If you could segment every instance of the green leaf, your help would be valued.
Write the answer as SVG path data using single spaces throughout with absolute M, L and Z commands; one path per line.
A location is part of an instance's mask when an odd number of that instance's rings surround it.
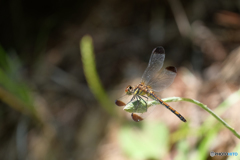
M 120 145 L 122 149 L 129 158 L 134 159 L 157 159 L 161 158 L 167 153 L 169 144 L 169 133 L 168 129 L 164 124 L 160 123 L 147 123 L 146 121 L 142 123 L 142 128 L 136 128 L 136 126 L 130 126 L 130 125 L 122 127 L 119 134 L 119 139 Z
M 124 108 L 124 110 L 130 113 L 142 113 L 147 112 L 147 108 L 151 107 L 149 106 L 151 105 L 146 105 L 146 102 L 142 100 L 139 100 L 135 101 L 131 102 L 133 103 L 128 103 Z
M 11 57 L 5 52 L 1 46 L 0 47 L 0 76 L 0 100 L 7 104 L 14 109 L 20 111 L 20 112 L 29 114 L 33 115 L 37 114 L 33 104 L 33 98 L 31 95 L 31 91 L 27 84 L 22 81 L 19 70 L 21 69 L 21 63 L 17 56 L 11 56 Z
M 184 160 L 189 159 L 188 156 L 188 155 L 190 148 L 189 144 L 187 140 L 184 140 L 180 141 L 177 145 L 177 150 L 178 152 L 174 159 L 175 160 Z

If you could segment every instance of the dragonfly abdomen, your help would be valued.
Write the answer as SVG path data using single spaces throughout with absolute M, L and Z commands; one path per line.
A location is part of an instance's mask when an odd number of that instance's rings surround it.
M 155 95 L 154 93 L 148 93 L 148 95 L 151 99 L 159 101 L 161 105 L 162 104 L 163 105 L 177 116 L 180 118 L 178 119 L 180 119 L 184 122 L 186 122 L 186 119 L 178 112 L 166 103 Z

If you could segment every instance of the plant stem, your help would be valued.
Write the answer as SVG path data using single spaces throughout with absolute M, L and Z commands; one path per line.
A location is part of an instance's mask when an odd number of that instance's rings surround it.
M 115 115 L 115 111 L 110 101 L 109 100 L 107 95 L 103 87 L 100 79 L 97 73 L 94 51 L 93 44 L 91 36 L 87 35 L 81 39 L 80 43 L 81 59 L 82 57 L 83 68 L 86 79 L 87 82 L 90 89 L 103 108 L 110 114 L 113 115 Z
M 164 102 L 174 102 L 185 101 L 193 103 L 199 106 L 203 109 L 207 111 L 209 113 L 214 117 L 226 127 L 237 137 L 240 139 L 240 135 L 221 118 L 212 111 L 212 110 L 202 103 L 196 100 L 190 99 L 191 98 L 174 97 L 171 97 L 162 99 Z M 154 105 L 158 105 L 161 104 L 157 101 L 148 101 L 147 103 L 147 107 L 150 107 Z M 130 112 L 128 111 L 135 112 L 129 108 L 132 108 L 129 106 L 135 106 L 133 107 L 137 108 L 134 104 L 134 102 L 132 102 L 128 104 L 124 107 L 128 109 L 126 111 Z M 144 104 L 140 104 L 143 105 L 145 104 L 143 103 L 146 103 L 141 101 L 139 102 Z M 137 104 L 136 102 L 135 105 Z

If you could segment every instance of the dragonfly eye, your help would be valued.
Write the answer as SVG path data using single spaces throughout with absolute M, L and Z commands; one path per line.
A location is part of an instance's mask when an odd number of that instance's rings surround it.
M 131 90 L 133 90 L 132 86 L 128 85 L 125 90 L 126 94 L 131 95 L 133 91 Z

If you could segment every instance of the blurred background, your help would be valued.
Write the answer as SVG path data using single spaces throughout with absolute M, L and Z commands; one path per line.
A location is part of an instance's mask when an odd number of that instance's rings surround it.
M 240 152 L 240 141 L 236 136 L 204 110 L 198 106 L 188 102 L 174 102 L 168 103 L 187 119 L 187 123 L 181 122 L 177 117 L 162 106 L 157 106 L 155 111 L 147 117 L 145 121 L 137 123 L 132 121 L 130 114 L 115 105 L 114 101 L 122 96 L 127 85 L 134 85 L 138 84 L 150 58 L 151 51 L 159 45 L 165 48 L 166 56 L 164 66 L 172 65 L 177 67 L 178 71 L 177 77 L 170 87 L 159 94 L 161 98 L 177 96 L 195 99 L 206 105 L 224 120 L 239 133 L 240 131 L 239 107 L 240 87 L 240 1 L 234 0 L 225 1 L 191 0 L 137 1 L 103 0 L 83 1 L 71 0 L 43 0 L 39 1 L 21 0 L 1 0 L 0 5 L 0 149 L 0 159 L 7 160 L 91 160 L 95 159 L 104 160 L 149 160 L 162 159 L 167 160 L 206 159 L 210 160 L 221 159 L 239 159 L 239 156 L 219 156 L 211 157 L 209 152 Z M 85 45 L 94 48 L 93 56 L 89 55 L 82 56 Z M 91 38 L 81 39 L 86 35 L 92 37 L 92 45 Z

